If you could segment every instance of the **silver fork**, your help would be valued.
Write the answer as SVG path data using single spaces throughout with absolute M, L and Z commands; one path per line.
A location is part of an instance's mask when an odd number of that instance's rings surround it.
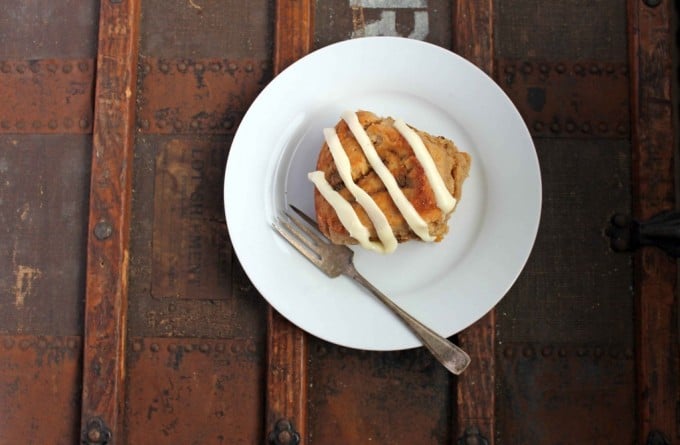
M 412 331 L 432 354 L 441 363 L 453 374 L 458 375 L 464 371 L 470 362 L 470 356 L 459 347 L 438 334 L 420 322 L 401 308 L 373 285 L 357 271 L 353 263 L 353 252 L 348 246 L 331 244 L 318 230 L 315 222 L 300 210 L 291 206 L 307 224 L 286 212 L 272 223 L 273 228 L 295 248 L 329 277 L 334 278 L 343 274 L 351 278 L 374 294 L 377 298 L 395 313 Z

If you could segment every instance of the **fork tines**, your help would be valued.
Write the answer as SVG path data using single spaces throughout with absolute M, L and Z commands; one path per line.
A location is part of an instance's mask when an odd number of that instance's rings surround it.
M 311 227 L 289 213 L 283 210 L 283 214 L 276 219 L 272 224 L 273 228 L 297 250 L 317 266 L 321 266 L 320 247 L 327 243 L 316 232 L 315 228 Z M 308 222 L 313 220 L 293 206 L 293 209 L 303 217 Z

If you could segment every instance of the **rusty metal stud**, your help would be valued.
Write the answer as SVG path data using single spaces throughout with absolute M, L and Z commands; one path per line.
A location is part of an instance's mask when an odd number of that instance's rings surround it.
M 46 340 L 41 338 L 38 342 L 38 347 L 41 349 L 45 349 L 47 347 L 47 343 Z
M 285 419 L 278 420 L 275 426 L 268 436 L 268 441 L 270 445 L 298 445 L 300 442 L 300 435 L 294 428 L 291 422 Z
M 242 349 L 239 344 L 234 343 L 236 344 L 232 344 L 231 348 L 230 348 L 232 353 L 237 354 L 239 354 L 242 350 Z
M 590 133 L 592 130 L 591 124 L 587 122 L 586 122 L 581 125 L 581 131 L 584 133 Z
M 34 120 L 32 124 L 32 127 L 37 130 L 37 129 L 41 128 L 42 124 L 39 120 Z
M 143 119 L 140 123 L 141 128 L 145 130 L 147 130 L 150 128 L 150 124 L 148 120 L 147 119 Z
M 563 347 L 562 347 L 558 349 L 558 356 L 563 358 L 567 356 L 567 352 L 565 348 Z
M 82 434 L 82 442 L 87 445 L 104 445 L 109 444 L 112 438 L 112 433 L 108 427 L 100 417 L 94 417 L 89 419 Z
M 462 436 L 457 440 L 456 445 L 489 445 L 489 441 L 486 437 L 482 435 L 480 430 L 475 426 L 468 426 L 465 430 Z
M 142 348 L 142 343 L 138 341 L 135 341 L 133 344 L 133 351 L 138 352 L 140 352 L 141 351 L 143 347 Z
M 643 2 L 646 6 L 651 7 L 656 7 L 660 5 L 661 4 L 661 0 L 643 0 Z
M 205 66 L 201 63 L 196 63 L 194 66 L 194 71 L 197 72 L 202 72 L 205 70 Z
M 207 344 L 204 343 L 199 346 L 199 350 L 204 353 L 205 353 L 209 352 L 210 348 L 208 344 Z
M 89 69 L 89 64 L 87 63 L 88 62 L 82 61 L 78 63 L 78 69 L 82 72 L 87 72 Z
M 179 62 L 177 65 L 177 67 L 178 71 L 183 73 L 186 72 L 187 68 L 187 67 L 186 63 L 182 62 Z
M 163 129 L 167 125 L 166 121 L 161 119 L 156 122 L 156 124 L 159 129 Z
M 67 128 L 71 128 L 73 124 L 73 120 L 70 118 L 65 118 L 64 121 L 64 126 Z
M 556 72 L 560 74 L 563 74 L 565 71 L 566 73 L 566 68 L 564 64 L 562 63 L 558 63 L 555 68 Z
M 167 348 L 168 352 L 175 352 L 177 349 L 176 345 L 172 344 L 169 344 Z
M 6 349 L 11 349 L 14 345 L 14 340 L 10 338 L 5 338 L 4 341 L 4 345 Z
M 249 73 L 253 71 L 254 69 L 252 64 L 250 63 L 248 63 L 245 67 L 245 71 Z
M 603 133 L 605 133 L 609 131 L 609 128 L 606 122 L 600 122 L 598 125 L 598 130 Z
M 49 63 L 47 66 L 47 70 L 52 73 L 54 73 L 57 71 L 58 67 L 57 65 L 53 63 Z
M 174 312 L 176 309 L 176 305 L 174 303 L 170 303 L 168 306 L 168 311 L 170 312 Z
M 553 348 L 552 346 L 551 346 L 545 346 L 544 348 L 543 346 L 541 353 L 544 357 L 549 357 L 551 354 L 552 356 Z
M 18 64 L 15 68 L 18 73 L 23 74 L 25 71 L 25 66 L 21 64 Z
M 623 123 L 619 123 L 617 126 L 617 131 L 618 133 L 623 135 L 627 133 L 627 128 L 625 124 Z
M 586 348 L 578 347 L 576 351 L 576 355 L 579 357 L 584 357 L 588 354 L 588 350 Z
M 545 63 L 541 63 L 539 67 L 539 71 L 543 74 L 548 74 L 550 70 L 550 69 L 549 65 Z
M 169 65 L 165 62 L 160 62 L 159 66 L 159 70 L 163 73 L 168 73 L 170 68 L 169 69 Z
M 67 74 L 71 72 L 72 70 L 72 65 L 68 63 L 65 63 L 62 68 L 62 71 Z
M 182 122 L 179 120 L 175 120 L 173 123 L 173 125 L 174 129 L 178 131 L 182 130 L 183 126 Z
M 574 67 L 574 72 L 577 74 L 581 75 L 585 73 L 585 70 L 583 66 L 579 64 L 576 64 Z
M 158 352 L 160 348 L 158 344 L 154 343 L 153 342 L 150 346 L 150 350 L 153 352 Z
M 570 121 L 566 123 L 565 127 L 567 132 L 572 133 L 576 130 L 576 124 Z
M 56 120 L 54 119 L 52 119 L 48 121 L 48 127 L 53 130 L 57 128 L 58 124 Z
M 34 61 L 29 63 L 29 68 L 32 73 L 38 73 L 40 70 L 40 66 L 38 62 Z
M 600 67 L 598 65 L 594 64 L 590 66 L 590 73 L 595 75 L 600 73 L 601 71 Z
M 232 62 L 231 61 L 228 65 L 228 71 L 233 74 L 237 69 L 238 67 L 236 63 Z
M 190 124 L 190 127 L 193 129 L 198 129 L 199 127 L 199 122 L 196 120 L 192 120 Z
M 507 358 L 512 358 L 514 355 L 514 348 L 511 346 L 507 346 L 504 348 L 503 355 Z
M 76 341 L 72 339 L 69 339 L 67 342 L 67 347 L 71 349 L 75 349 L 77 345 Z
M 528 62 L 524 62 L 521 68 L 522 73 L 523 73 L 526 75 L 531 74 L 531 73 L 533 70 L 532 64 Z
M 527 346 L 525 346 L 522 352 L 524 357 L 527 358 L 533 358 L 535 355 L 535 351 L 533 347 L 529 345 Z
M 533 125 L 533 129 L 537 132 L 539 132 L 543 131 L 544 127 L 544 126 L 543 122 L 539 121 L 535 121 Z
M 515 72 L 515 66 L 513 65 L 506 65 L 504 69 L 504 72 L 507 74 L 514 74 Z
M 218 62 L 214 62 L 210 64 L 210 70 L 214 72 L 218 72 L 221 71 L 221 64 Z
M 594 356 L 598 358 L 603 356 L 603 352 L 602 348 L 598 347 L 597 346 L 594 350 Z
M 234 121 L 230 118 L 228 118 L 224 120 L 222 124 L 225 129 L 230 130 L 234 127 Z
M 605 71 L 606 73 L 611 75 L 611 74 L 615 73 L 615 69 L 614 65 L 609 64 L 605 67 Z
M 186 345 L 185 345 L 181 348 L 186 352 L 192 352 L 193 350 L 194 349 L 192 344 L 188 344 Z
M 4 129 L 6 130 L 10 128 L 11 125 L 9 121 L 5 120 L 3 120 L 0 122 L 0 126 Z
M 22 120 L 18 120 L 16 123 L 16 128 L 20 130 L 23 130 L 21 129 L 25 128 L 25 122 Z
M 30 341 L 26 339 L 25 339 L 20 342 L 19 347 L 23 350 L 27 350 L 31 345 Z
M 216 351 L 221 353 L 225 351 L 225 345 L 220 343 L 216 345 L 215 349 Z
M 551 132 L 556 133 L 560 133 L 561 131 L 561 127 L 559 123 L 555 122 L 553 122 L 550 127 Z
M 9 64 L 5 63 L 3 63 L 0 67 L 0 71 L 1 71 L 6 74 L 11 72 L 11 67 Z
M 113 233 L 113 228 L 111 224 L 107 221 L 102 220 L 102 221 L 97 222 L 94 229 L 94 233 L 96 238 L 101 241 L 109 238 Z
M 87 119 L 85 118 L 81 118 L 79 121 L 79 126 L 81 129 L 85 129 L 88 127 L 89 123 Z

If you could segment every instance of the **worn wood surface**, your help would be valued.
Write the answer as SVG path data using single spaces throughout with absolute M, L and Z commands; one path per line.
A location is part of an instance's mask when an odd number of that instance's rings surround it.
M 603 232 L 612 213 L 623 212 L 643 219 L 674 206 L 673 66 L 674 38 L 671 1 L 652 7 L 636 2 L 568 0 L 554 5 L 542 1 L 348 0 L 301 1 L 173 0 L 115 1 L 31 0 L 0 7 L 0 89 L 7 94 L 0 106 L 0 241 L 9 247 L 0 259 L 0 389 L 0 436 L 0 443 L 95 443 L 95 433 L 87 437 L 89 421 L 97 415 L 113 433 L 112 443 L 284 443 L 298 434 L 306 444 L 367 443 L 646 443 L 651 439 L 677 442 L 678 377 L 676 265 L 652 248 L 633 255 L 613 253 Z M 496 309 L 455 338 L 473 355 L 473 364 L 460 379 L 448 375 L 423 348 L 386 353 L 351 350 L 308 336 L 270 309 L 247 278 L 232 250 L 224 219 L 222 184 L 229 144 L 247 107 L 274 75 L 311 50 L 334 42 L 369 35 L 397 35 L 421 39 L 455 50 L 489 73 L 515 102 L 535 139 L 543 178 L 544 208 L 536 246 L 523 273 Z M 54 409 L 35 412 L 47 400 Z
M 282 439 L 282 444 L 289 437 L 305 438 L 307 433 L 307 335 L 276 312 L 273 308 L 269 307 L 267 319 L 267 380 L 265 428 L 270 440 Z M 312 47 L 314 6 L 314 1 L 310 0 L 297 1 L 277 0 L 276 5 L 273 63 L 274 74 L 278 74 L 291 64 L 311 51 Z
M 496 311 L 492 309 L 472 326 L 466 329 L 457 336 L 461 347 L 471 355 L 472 361 L 467 370 L 458 378 L 456 386 L 456 437 L 475 437 L 479 435 L 487 440 L 489 444 L 495 443 L 495 390 L 496 366 L 495 359 L 496 337 Z M 458 1 L 453 16 L 453 43 L 455 51 L 476 65 L 486 73 L 492 75 L 494 71 L 494 44 L 495 40 L 493 23 L 494 5 L 492 0 L 474 1 Z
M 677 118 L 672 87 L 677 75 L 672 62 L 673 51 L 677 57 L 676 30 L 672 26 L 673 5 L 669 1 L 652 8 L 643 3 L 628 1 L 631 80 L 631 112 L 634 125 L 632 132 L 633 194 L 633 216 L 645 221 L 658 213 L 674 209 L 677 198 L 674 194 L 676 177 L 674 155 L 677 156 Z M 658 443 L 673 443 L 680 440 L 680 358 L 678 329 L 677 263 L 658 250 L 649 248 L 635 254 L 636 358 L 637 384 L 636 389 L 638 442 L 643 443 L 655 437 Z
M 84 440 L 95 443 L 110 435 L 116 441 L 122 433 L 122 412 L 124 401 L 125 367 L 125 349 L 128 285 L 130 202 L 132 183 L 132 155 L 134 128 L 139 6 L 136 0 L 121 2 L 102 2 L 100 13 L 97 68 L 94 96 L 93 150 L 91 171 L 86 280 L 81 427 Z M 106 427 L 96 423 L 98 418 Z

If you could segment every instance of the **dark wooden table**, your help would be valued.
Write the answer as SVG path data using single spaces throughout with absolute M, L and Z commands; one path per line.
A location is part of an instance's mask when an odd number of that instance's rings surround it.
M 677 113 L 673 89 L 677 80 L 677 13 L 671 0 L 586 1 L 500 0 L 250 0 L 29 0 L 0 3 L 0 238 L 4 247 L 0 260 L 0 443 L 111 444 L 330 444 L 680 444 L 680 382 L 676 261 L 654 246 L 621 253 L 612 249 L 606 232 L 614 213 L 643 221 L 677 207 Z M 224 167 L 233 135 L 250 103 L 275 75 L 306 53 L 334 42 L 366 35 L 399 35 L 431 42 L 461 54 L 491 75 L 517 105 L 535 140 L 543 178 L 543 216 L 534 251 L 522 275 L 497 308 L 455 338 L 475 361 L 461 377 L 453 378 L 422 349 L 382 353 L 346 349 L 306 335 L 274 312 L 252 286 L 231 249 L 222 202 Z M 625 251 L 625 238 L 613 243 Z

